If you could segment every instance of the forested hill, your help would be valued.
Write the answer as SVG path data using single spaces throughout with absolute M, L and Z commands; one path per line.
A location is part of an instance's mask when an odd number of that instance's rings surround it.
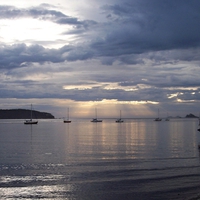
M 31 115 L 31 110 L 23 109 L 8 109 L 10 110 L 5 109 L 4 111 L 4 109 L 0 109 L 0 119 L 30 119 Z M 32 118 L 35 119 L 52 119 L 55 117 L 52 114 L 44 112 L 41 112 L 33 110 L 32 113 Z

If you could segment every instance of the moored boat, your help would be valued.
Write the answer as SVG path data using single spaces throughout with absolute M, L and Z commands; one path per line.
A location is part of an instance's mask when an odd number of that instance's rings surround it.
M 158 111 L 158 115 L 157 119 L 156 117 L 154 121 L 162 121 L 162 120 L 159 116 L 159 108 Z
M 69 120 L 69 107 L 68 109 L 68 116 L 66 120 L 64 118 L 63 122 L 66 123 L 71 123 L 71 120 Z
M 30 120 L 25 120 L 24 123 L 26 125 L 38 124 L 38 121 L 37 120 L 33 120 L 32 117 L 32 103 L 31 105 L 31 116 Z
M 24 124 L 28 125 L 29 124 L 37 124 L 38 122 L 39 121 L 34 121 L 31 119 L 29 120 L 25 120 Z
M 71 120 L 63 120 L 64 123 L 71 123 Z
M 103 120 L 97 118 L 97 109 L 95 109 L 95 111 L 96 117 L 91 120 L 91 122 L 97 122 L 95 123 L 99 122 L 102 122 Z
M 200 133 L 200 116 L 198 119 L 199 122 L 197 131 L 199 131 Z
M 124 122 L 121 117 L 121 109 L 120 111 L 120 118 L 116 120 L 116 123 L 123 123 Z
M 155 118 L 154 122 L 155 121 L 162 121 L 162 119 L 160 118 Z
M 102 122 L 104 120 L 100 120 L 96 118 L 94 118 L 90 121 L 93 122 Z
M 168 112 L 167 114 L 167 118 L 166 116 L 165 121 L 170 121 L 169 117 L 168 116 Z
M 122 123 L 125 122 L 121 119 L 118 119 L 117 118 L 116 123 Z

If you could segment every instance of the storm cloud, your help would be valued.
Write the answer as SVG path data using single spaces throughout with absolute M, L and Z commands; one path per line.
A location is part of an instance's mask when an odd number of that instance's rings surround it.
M 7 5 L 0 5 L 0 22 L 13 21 L 23 19 L 33 19 L 54 24 L 61 30 L 54 42 L 46 40 L 40 41 L 35 38 L 18 39 L 8 42 L 1 37 L 0 50 L 0 68 L 2 81 L 0 86 L 1 98 L 37 98 L 68 99 L 74 101 L 90 101 L 115 100 L 119 102 L 128 101 L 165 104 L 172 104 L 176 105 L 181 102 L 193 102 L 197 105 L 200 99 L 200 83 L 198 75 L 200 71 L 200 25 L 200 2 L 196 0 L 171 0 L 167 1 L 153 0 L 120 0 L 116 1 L 109 1 L 103 5 L 96 2 L 94 8 L 90 8 L 91 14 L 86 14 L 81 10 L 79 15 L 65 12 L 52 4 L 44 4 L 23 8 Z M 54 44 L 60 40 L 61 46 L 47 47 L 48 42 Z

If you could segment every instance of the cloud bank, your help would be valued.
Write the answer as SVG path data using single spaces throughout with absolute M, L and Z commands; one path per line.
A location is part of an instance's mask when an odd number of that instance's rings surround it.
M 185 102 L 189 103 L 194 102 L 198 103 L 200 98 L 199 92 L 200 84 L 199 78 L 200 44 L 199 26 L 200 18 L 200 2 L 195 0 L 188 1 L 186 0 L 171 0 L 164 2 L 157 0 L 126 0 L 113 2 L 109 1 L 103 5 L 99 3 L 98 12 L 105 17 L 98 21 L 97 17 L 85 19 L 78 16 L 70 16 L 51 4 L 44 4 L 34 7 L 21 8 L 14 6 L 0 5 L 0 21 L 13 21 L 23 19 L 33 19 L 54 24 L 61 27 L 63 31 L 58 35 L 58 39 L 62 36 L 66 36 L 66 40 L 62 40 L 63 44 L 62 47 L 49 48 L 43 44 L 48 41 L 37 42 L 37 37 L 29 39 L 29 44 L 23 41 L 19 41 L 13 44 L 8 44 L 2 39 L 0 45 L 0 68 L 2 81 L 0 85 L 1 98 L 50 98 L 69 99 L 75 101 L 100 101 L 104 99 L 121 101 L 152 102 L 167 104 Z

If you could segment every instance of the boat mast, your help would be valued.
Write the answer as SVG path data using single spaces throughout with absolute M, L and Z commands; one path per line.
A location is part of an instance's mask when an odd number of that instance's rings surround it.
M 120 109 L 120 114 L 119 119 L 121 119 L 121 111 Z
M 31 122 L 32 120 L 32 103 L 31 105 Z
M 199 123 L 199 127 L 200 125 L 200 112 L 199 115 L 199 119 L 198 117 Z

